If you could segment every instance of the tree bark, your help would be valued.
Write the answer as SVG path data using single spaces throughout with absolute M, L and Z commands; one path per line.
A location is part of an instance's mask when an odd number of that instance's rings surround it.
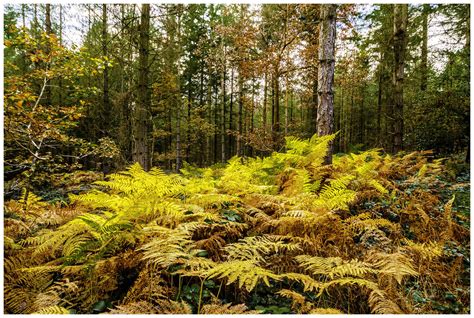
M 286 72 L 286 76 L 285 78 L 286 82 L 285 97 L 285 135 L 286 137 L 288 134 L 288 122 L 289 124 L 288 118 L 289 102 L 288 95 L 289 97 L 288 91 L 289 93 L 289 87 L 288 72 Z
M 382 104 L 382 77 L 384 69 L 383 66 L 382 62 L 383 58 L 383 54 L 382 56 L 379 67 L 378 86 L 377 110 L 377 145 L 379 148 L 382 144 L 382 137 L 381 124 Z
M 266 133 L 267 129 L 267 72 L 265 72 L 264 75 L 264 90 L 263 109 L 262 119 L 263 128 L 264 132 Z
M 408 4 L 396 4 L 394 7 L 394 63 L 393 85 L 394 87 L 394 111 L 393 115 L 394 119 L 393 153 L 400 152 L 403 148 L 403 100 L 404 78 L 405 56 L 407 38 L 406 33 L 408 17 Z
M 104 70 L 103 75 L 103 106 L 102 123 L 103 135 L 107 135 L 109 133 L 110 123 L 111 118 L 110 117 L 111 113 L 109 95 L 109 87 L 108 83 L 109 79 L 108 71 L 109 71 L 108 63 L 108 59 L 107 42 L 108 38 L 107 25 L 107 5 L 103 3 L 102 8 L 102 53 L 105 60 Z
M 151 97 L 149 87 L 149 70 L 148 66 L 149 48 L 150 9 L 150 4 L 142 4 L 141 11 L 139 37 L 139 69 L 137 94 L 138 100 L 134 108 L 133 125 L 133 141 L 132 160 L 139 163 L 145 170 L 150 170 L 150 157 L 148 140 L 149 126 L 148 116 Z
M 46 3 L 45 8 L 45 30 L 47 35 L 51 35 L 52 34 L 51 13 L 51 5 Z M 45 105 L 51 105 L 51 87 L 49 83 L 46 87 L 45 92 Z M 51 46 L 50 46 L 49 42 L 47 42 L 46 49 L 46 54 L 50 54 L 51 50 Z
M 243 86 L 242 71 L 240 68 L 239 73 L 239 78 L 238 82 L 239 90 L 239 94 L 238 115 L 238 128 L 237 143 L 236 148 L 237 156 L 242 156 L 242 130 L 243 122 L 242 124 L 243 116 Z
M 232 133 L 233 129 L 233 98 L 234 74 L 234 70 L 232 66 L 231 68 L 231 72 L 230 93 L 230 97 L 229 118 L 229 126 L 228 124 L 230 135 L 229 133 L 228 138 L 227 153 L 229 157 L 231 157 L 233 152 L 233 146 L 232 148 L 233 142 L 233 137 Z
M 322 136 L 332 134 L 334 129 L 334 95 L 333 90 L 334 76 L 335 58 L 334 53 L 335 49 L 336 29 L 336 13 L 337 5 L 332 4 L 328 5 L 321 5 L 320 20 L 320 30 L 319 38 L 320 48 L 318 54 L 319 59 L 318 80 L 318 101 L 317 124 L 317 130 L 318 136 Z M 329 146 L 328 152 L 325 158 L 325 164 L 332 164 L 333 143 L 331 142 Z
M 222 68 L 223 66 L 222 75 L 221 85 L 222 97 L 221 120 L 221 163 L 225 163 L 226 159 L 225 144 L 225 135 L 226 137 L 225 128 L 225 117 L 226 95 L 226 87 L 225 83 L 226 79 L 226 49 L 224 45 L 222 45 L 223 56 L 222 59 Z
M 177 33 L 175 41 L 172 45 L 177 46 L 176 52 L 175 50 L 177 64 L 176 77 L 176 82 L 177 86 L 176 93 L 177 117 L 177 121 L 176 128 L 177 126 L 176 145 L 176 165 L 175 170 L 178 174 L 182 166 L 182 160 L 181 129 L 181 111 L 182 107 L 181 88 L 181 82 L 180 78 L 181 72 L 180 56 L 181 52 L 181 47 L 179 43 L 181 39 L 181 16 L 178 12 L 177 21 Z
M 275 96 L 274 101 L 274 117 L 273 130 L 272 128 L 273 134 L 273 141 L 275 146 L 278 147 L 279 140 L 280 126 L 280 109 L 279 96 L 280 90 L 279 92 L 280 87 L 279 78 L 280 76 L 278 68 L 275 72 L 274 79 L 274 92 Z
M 423 8 L 422 17 L 423 18 L 422 27 L 423 27 L 422 34 L 423 39 L 422 40 L 421 66 L 421 83 L 420 87 L 421 91 L 426 91 L 427 87 L 428 75 L 428 58 L 427 60 L 428 52 L 428 18 L 430 6 L 429 4 L 423 4 Z
M 63 9 L 62 5 L 59 5 L 59 43 L 61 47 L 63 44 Z M 62 76 L 60 76 L 59 79 L 59 85 L 58 83 L 59 88 L 58 95 L 59 101 L 59 105 L 61 106 L 63 102 L 63 93 Z

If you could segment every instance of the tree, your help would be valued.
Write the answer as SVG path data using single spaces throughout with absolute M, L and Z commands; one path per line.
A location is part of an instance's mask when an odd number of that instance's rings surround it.
M 334 100 L 333 89 L 334 77 L 335 57 L 334 53 L 335 49 L 336 29 L 336 13 L 337 5 L 322 5 L 320 13 L 320 19 L 319 42 L 320 46 L 318 60 L 319 58 L 318 79 L 318 100 L 317 123 L 317 134 L 320 136 L 328 135 L 334 133 Z M 325 159 L 325 164 L 331 164 L 332 160 L 333 144 L 328 148 L 328 153 Z
M 111 109 L 109 97 L 109 83 L 108 85 L 109 77 L 109 66 L 107 44 L 108 40 L 107 21 L 107 5 L 102 3 L 102 54 L 106 61 L 104 64 L 103 79 L 103 99 L 102 123 L 105 134 L 107 134 L 109 130 L 109 126 L 111 113 Z
M 81 77 L 97 68 L 101 60 L 91 61 L 86 51 L 75 52 L 60 45 L 56 36 L 44 33 L 37 38 L 24 31 L 20 31 L 12 25 L 8 29 L 5 38 L 5 92 L 4 96 L 5 114 L 5 179 L 20 178 L 19 185 L 30 189 L 48 184 L 48 179 L 51 174 L 76 169 L 81 166 L 80 161 L 93 153 L 93 145 L 86 140 L 77 137 L 74 131 L 84 113 L 84 107 L 86 103 L 87 90 L 79 88 L 70 96 L 75 103 L 56 105 L 43 104 L 42 101 L 47 90 L 51 83 L 61 77 L 66 87 L 77 86 Z M 17 56 L 25 57 L 29 64 L 25 74 L 15 65 Z M 34 68 L 30 66 L 36 63 L 41 64 L 43 68 Z M 47 46 L 49 51 L 43 50 Z
M 392 152 L 397 153 L 403 149 L 403 96 L 404 80 L 405 58 L 406 45 L 407 37 L 406 33 L 408 18 L 408 4 L 396 4 L 394 7 L 394 32 L 393 37 L 394 61 L 393 80 L 394 92 L 393 96 L 394 102 L 393 125 L 394 129 L 393 134 L 393 145 Z
M 140 26 L 139 33 L 139 66 L 138 75 L 137 102 L 133 116 L 133 141 L 132 160 L 139 163 L 145 170 L 149 170 L 151 166 L 151 158 L 149 140 L 149 127 L 150 101 L 149 76 L 149 63 L 148 59 L 149 51 L 150 12 L 150 4 L 143 4 L 141 8 Z
M 421 91 L 426 91 L 427 87 L 428 75 L 428 25 L 430 6 L 429 4 L 423 4 L 422 9 L 422 41 L 421 64 L 421 82 L 420 87 Z

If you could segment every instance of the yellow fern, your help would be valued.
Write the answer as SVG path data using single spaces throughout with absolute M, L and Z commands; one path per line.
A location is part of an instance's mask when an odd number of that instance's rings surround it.
M 57 306 L 49 306 L 51 307 L 42 308 L 42 309 L 38 311 L 33 313 L 34 314 L 50 315 L 53 314 L 70 314 L 70 311 L 67 309 L 63 307 Z
M 335 277 L 343 277 L 347 276 L 362 277 L 368 274 L 377 273 L 377 270 L 373 269 L 369 264 L 355 260 L 345 261 L 338 257 L 311 257 L 307 255 L 300 255 L 295 257 L 302 267 L 309 271 L 314 275 L 323 275 L 328 276 L 331 280 Z
M 265 263 L 265 255 L 270 254 L 282 254 L 282 253 L 302 250 L 298 243 L 284 243 L 285 238 L 280 236 L 272 235 L 262 235 L 264 236 L 247 237 L 243 239 L 238 243 L 229 244 L 224 249 L 227 253 L 230 260 L 250 260 L 256 263 Z
M 276 280 L 280 280 L 280 277 L 272 272 L 256 265 L 255 265 L 253 261 L 231 261 L 218 264 L 216 266 L 205 272 L 205 276 L 210 279 L 211 278 L 227 279 L 227 285 L 237 281 L 239 288 L 244 287 L 249 292 L 253 290 L 260 281 L 262 281 L 268 286 L 270 286 L 270 279 Z

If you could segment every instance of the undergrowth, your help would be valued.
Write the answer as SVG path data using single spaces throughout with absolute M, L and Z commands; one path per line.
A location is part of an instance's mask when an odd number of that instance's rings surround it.
M 137 163 L 126 171 L 110 175 L 107 181 L 95 181 L 95 189 L 83 194 L 69 195 L 70 203 L 47 203 L 33 193 L 24 192 L 20 199 L 5 202 L 4 300 L 6 313 L 197 313 L 206 314 L 261 313 L 469 313 L 469 227 L 468 178 L 453 183 L 442 160 L 432 160 L 428 151 L 396 156 L 383 155 L 377 150 L 334 157 L 332 166 L 323 165 L 326 149 L 333 136 L 307 139 L 286 138 L 286 151 L 263 158 L 232 158 L 225 167 L 205 168 L 185 167 L 180 174 L 166 174 L 157 167 L 146 173 Z M 461 202 L 452 194 L 461 192 Z

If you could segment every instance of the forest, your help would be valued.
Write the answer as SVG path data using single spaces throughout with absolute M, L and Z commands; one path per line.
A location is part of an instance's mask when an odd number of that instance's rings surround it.
M 3 4 L 4 77 L 3 120 L 4 258 L 4 314 L 470 314 L 470 4 L 132 4 Z

